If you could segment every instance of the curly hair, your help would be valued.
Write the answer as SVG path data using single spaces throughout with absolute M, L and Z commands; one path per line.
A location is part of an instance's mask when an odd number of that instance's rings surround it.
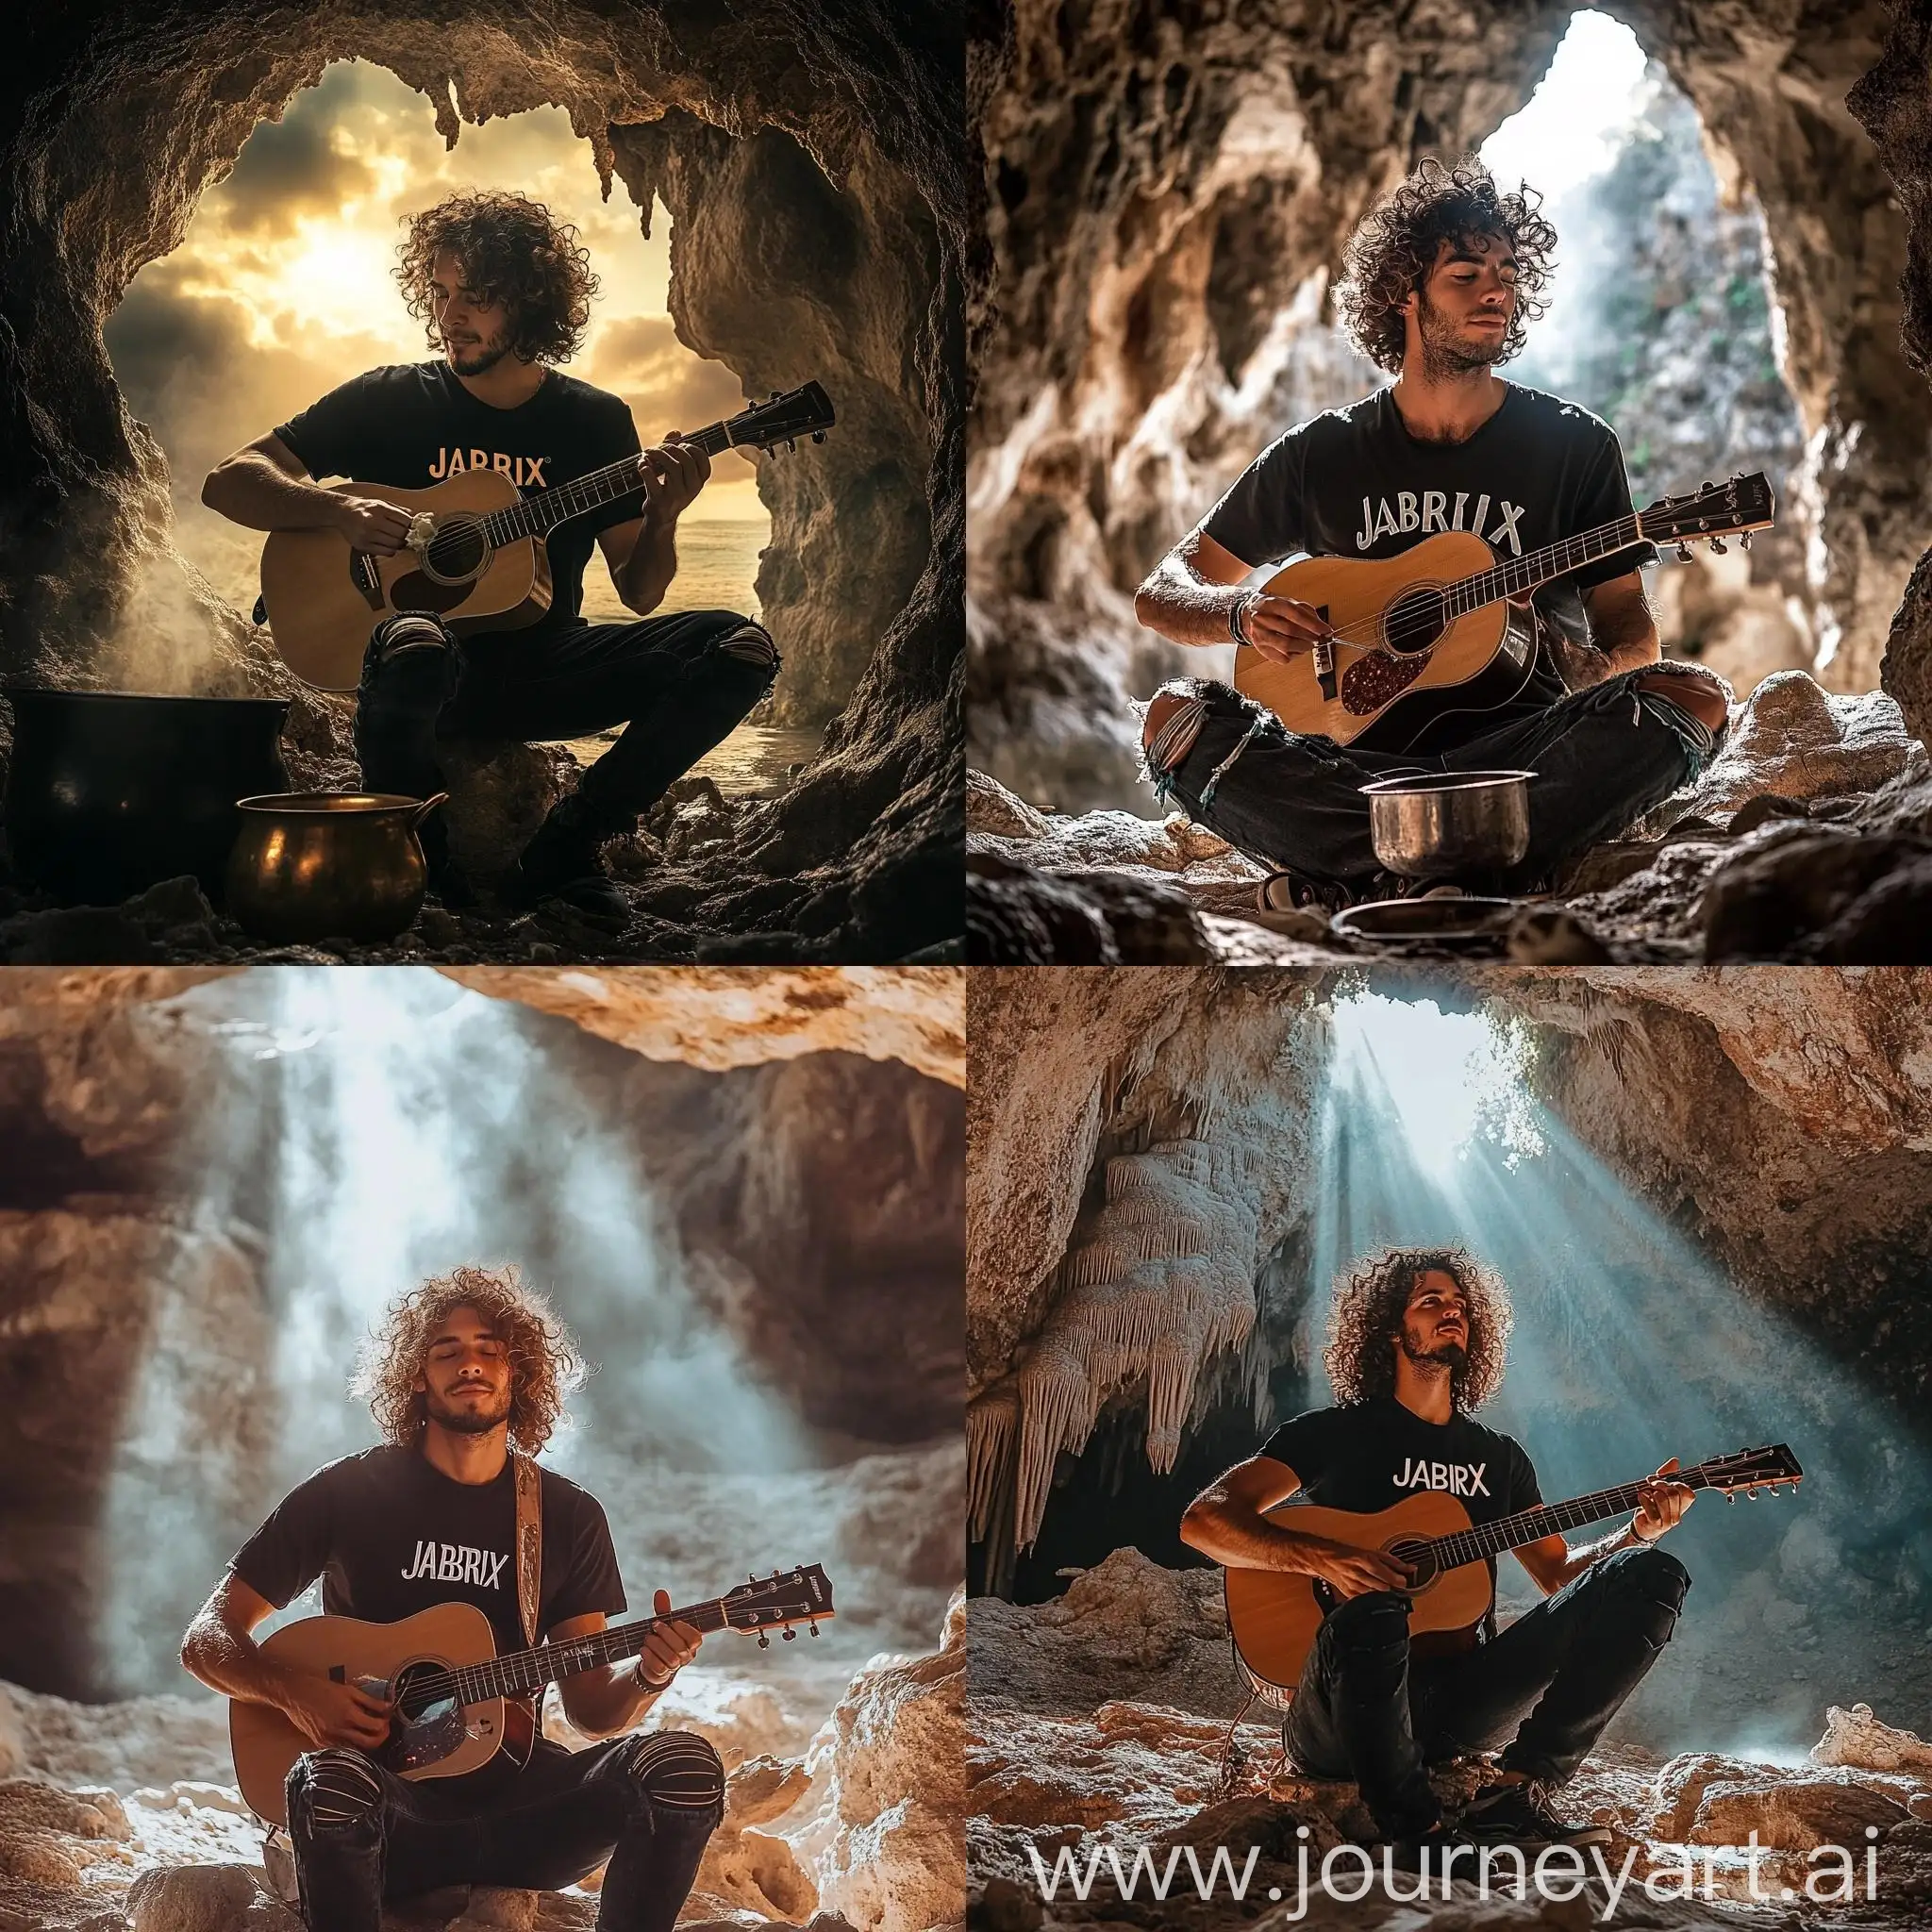
M 1452 1374 L 1451 1396 L 1457 1410 L 1468 1414 L 1487 1404 L 1501 1385 L 1512 1316 L 1507 1291 L 1498 1274 L 1476 1261 L 1463 1247 L 1453 1247 L 1388 1248 L 1372 1255 L 1338 1281 L 1331 1308 L 1328 1339 L 1323 1360 L 1339 1404 L 1345 1406 L 1393 1393 L 1395 1375 L 1393 1341 L 1400 1336 L 1408 1301 L 1422 1275 L 1435 1270 L 1448 1274 L 1461 1291 L 1469 1306 L 1469 1337 L 1465 1362 Z
M 1363 217 L 1349 239 L 1336 297 L 1345 331 L 1359 351 L 1391 375 L 1401 372 L 1406 344 L 1403 302 L 1424 285 L 1444 240 L 1468 244 L 1489 236 L 1507 242 L 1514 255 L 1516 300 L 1497 360 L 1508 360 L 1522 351 L 1528 323 L 1546 312 L 1542 296 L 1555 262 L 1550 258 L 1557 239 L 1554 226 L 1538 211 L 1542 198 L 1524 183 L 1515 193 L 1502 194 L 1489 170 L 1474 157 L 1465 157 L 1451 169 L 1429 158 Z
M 426 1425 L 426 1398 L 412 1386 L 424 1368 L 429 1339 L 454 1309 L 467 1306 L 484 1317 L 505 1345 L 511 1376 L 509 1440 L 524 1453 L 534 1456 L 543 1447 L 562 1418 L 564 1399 L 588 1372 L 576 1343 L 540 1293 L 525 1286 L 513 1264 L 496 1270 L 468 1264 L 425 1281 L 392 1304 L 361 1348 L 351 1391 L 368 1401 L 378 1429 L 391 1444 L 414 1445 Z
M 447 250 L 460 261 L 466 287 L 485 304 L 504 303 L 509 314 L 512 354 L 525 360 L 560 363 L 572 359 L 581 344 L 599 283 L 574 225 L 556 222 L 545 206 L 513 191 L 477 191 L 452 195 L 427 210 L 403 218 L 408 225 L 394 273 L 411 314 L 424 321 L 430 348 L 441 348 L 431 282 L 437 255 Z

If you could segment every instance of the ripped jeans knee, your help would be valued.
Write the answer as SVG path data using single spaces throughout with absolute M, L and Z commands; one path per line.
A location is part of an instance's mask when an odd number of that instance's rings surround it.
M 299 1822 L 311 1834 L 346 1832 L 374 1822 L 380 1810 L 384 1790 L 370 1759 L 362 1752 L 344 1748 L 331 1748 L 303 1754 L 290 1773 L 288 1783 L 291 1826 Z
M 1204 700 L 1182 687 L 1172 685 L 1163 687 L 1148 704 L 1143 714 L 1142 745 L 1149 779 L 1157 785 L 1183 761 L 1198 737 L 1208 710 Z
M 725 1776 L 720 1755 L 707 1740 L 691 1732 L 666 1731 L 632 1738 L 622 1755 L 625 1773 L 656 1813 L 681 1816 L 691 1821 L 709 1820 L 708 1828 L 715 1828 L 724 1802 Z

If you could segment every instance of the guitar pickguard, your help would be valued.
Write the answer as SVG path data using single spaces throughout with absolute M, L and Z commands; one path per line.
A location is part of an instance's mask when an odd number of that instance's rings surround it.
M 1365 717 L 1373 715 L 1417 678 L 1430 661 L 1427 652 L 1403 656 L 1375 652 L 1357 659 L 1343 671 L 1341 680 L 1341 702 L 1350 715 Z
M 384 1757 L 390 1768 L 402 1775 L 442 1762 L 463 1745 L 469 1734 L 461 1706 L 450 1698 L 431 1706 L 414 1718 L 396 1721 Z

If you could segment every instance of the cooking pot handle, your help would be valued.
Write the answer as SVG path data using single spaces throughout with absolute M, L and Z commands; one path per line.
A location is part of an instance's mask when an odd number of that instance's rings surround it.
M 449 795 L 446 791 L 436 793 L 417 807 L 408 821 L 412 831 L 422 824 L 425 819 L 441 805 L 446 802 Z

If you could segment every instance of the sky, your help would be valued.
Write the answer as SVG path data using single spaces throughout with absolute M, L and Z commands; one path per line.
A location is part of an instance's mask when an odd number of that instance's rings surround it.
M 243 608 L 253 601 L 260 541 L 199 506 L 200 480 L 213 464 L 352 375 L 380 364 L 425 359 L 432 352 L 391 276 L 402 217 L 461 187 L 512 187 L 536 197 L 578 229 L 602 285 L 584 348 L 568 372 L 626 397 L 645 443 L 672 428 L 698 428 L 745 406 L 736 376 L 679 343 L 667 312 L 670 216 L 656 205 L 648 242 L 622 182 L 604 204 L 591 149 L 557 108 L 461 127 L 458 147 L 446 152 L 429 103 L 383 68 L 345 61 L 253 133 L 229 175 L 204 193 L 179 248 L 138 273 L 104 334 L 129 410 L 154 431 L 170 459 L 179 545 Z M 767 520 L 747 458 L 724 454 L 687 520 Z M 587 588 L 602 571 L 594 558 Z
M 1624 132 L 1638 108 L 1647 58 L 1631 29 L 1603 14 L 1585 10 L 1574 15 L 1547 73 L 1525 107 L 1504 122 L 1480 148 L 1480 157 L 1507 190 L 1525 179 L 1551 204 L 1590 176 L 1607 169 L 1615 158 Z

